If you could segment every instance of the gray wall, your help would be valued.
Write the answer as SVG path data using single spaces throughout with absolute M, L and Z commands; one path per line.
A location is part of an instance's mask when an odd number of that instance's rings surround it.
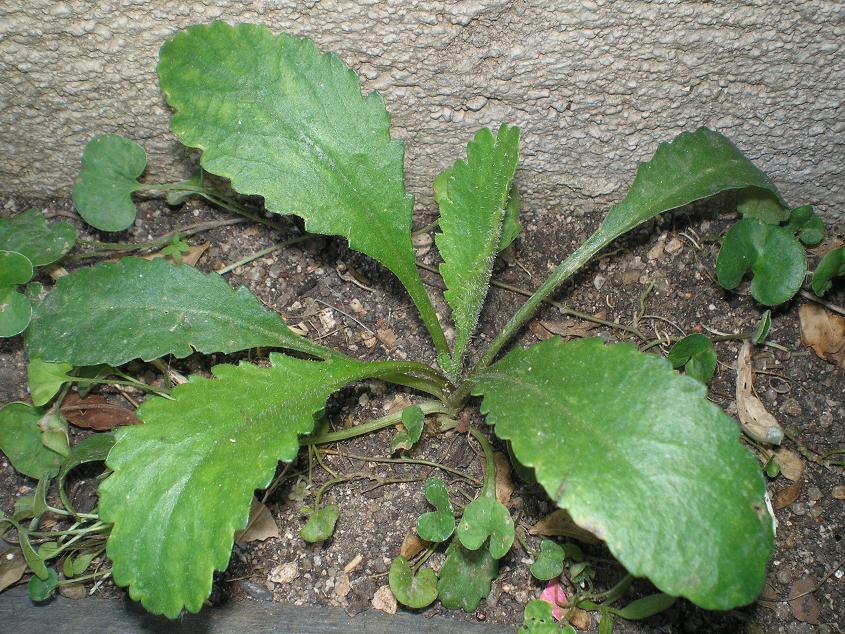
M 362 76 L 366 90 L 381 90 L 393 116 L 395 135 L 406 139 L 406 180 L 422 205 L 431 205 L 430 184 L 437 171 L 461 155 L 463 146 L 479 127 L 506 121 L 523 126 L 523 158 L 518 179 L 528 212 L 568 213 L 576 209 L 595 210 L 623 197 L 638 162 L 649 159 L 658 143 L 685 129 L 708 125 L 723 132 L 776 181 L 790 204 L 813 203 L 828 219 L 843 218 L 845 147 L 845 8 L 841 0 L 718 2 L 579 1 L 465 1 L 282 2 L 229 0 L 201 2 L 136 1 L 62 2 L 1 0 L 0 5 L 0 192 L 68 193 L 86 139 L 100 132 L 118 132 L 139 141 L 149 153 L 149 177 L 179 177 L 185 169 L 184 153 L 167 130 L 168 112 L 160 96 L 154 71 L 160 44 L 178 28 L 215 19 L 261 22 L 272 29 L 310 36 L 324 49 L 335 51 Z

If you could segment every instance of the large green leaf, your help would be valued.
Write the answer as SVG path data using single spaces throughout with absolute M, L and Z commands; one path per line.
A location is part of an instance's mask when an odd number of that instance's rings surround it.
M 128 139 L 116 134 L 104 134 L 92 138 L 84 148 L 81 172 L 73 184 L 72 193 L 73 202 L 83 219 L 92 226 L 103 231 L 121 231 L 131 226 L 135 219 L 136 208 L 130 194 L 142 188 L 137 179 L 146 168 L 146 156 L 142 147 Z
M 303 216 L 308 231 L 346 237 L 350 247 L 373 257 L 395 273 L 408 290 L 433 335 L 440 329 L 415 265 L 415 253 L 410 237 L 413 197 L 405 192 L 403 178 L 403 144 L 390 138 L 390 120 L 382 99 L 376 92 L 363 98 L 358 78 L 335 54 L 322 54 L 311 40 L 283 34 L 275 36 L 264 26 L 243 24 L 233 27 L 221 22 L 190 27 L 162 46 L 158 74 L 168 103 L 175 111 L 170 126 L 186 146 L 202 149 L 201 164 L 207 172 L 228 178 L 236 192 L 263 196 L 267 211 Z M 441 332 L 438 348 L 446 347 Z
M 76 239 L 76 231 L 72 225 L 62 222 L 54 223 L 51 227 L 47 225 L 43 215 L 34 209 L 29 209 L 11 218 L 0 219 L 0 250 L 14 251 L 22 254 L 28 258 L 33 266 L 41 266 L 54 262 L 72 248 Z
M 537 480 L 559 507 L 567 509 L 576 523 L 605 540 L 610 550 L 634 576 L 648 576 L 660 590 L 672 595 L 683 595 L 707 609 L 728 609 L 751 602 L 764 586 L 766 565 L 773 545 L 772 523 L 764 502 L 765 485 L 753 455 L 740 444 L 737 424 L 705 398 L 706 388 L 695 380 L 674 373 L 666 359 L 641 353 L 628 344 L 606 346 L 597 338 L 564 343 L 554 337 L 527 350 L 514 351 L 482 373 L 473 393 L 484 396 L 482 410 L 500 438 L 509 439 L 517 460 L 535 470 Z
M 683 132 L 670 142 L 661 144 L 650 161 L 640 165 L 632 185 L 624 200 L 612 208 L 600 227 L 604 234 L 616 237 L 658 214 L 716 194 L 722 191 L 754 187 L 769 192 L 785 207 L 776 187 L 766 175 L 756 167 L 725 137 L 717 132 L 702 127 L 693 132 Z
M 446 551 L 446 558 L 441 568 L 437 585 L 438 598 L 443 606 L 449 609 L 462 609 L 469 613 L 476 609 L 481 599 L 489 595 L 492 581 L 498 573 L 498 560 L 491 555 L 488 548 L 481 548 L 471 551 L 466 549 L 458 542 L 453 540 Z
M 773 306 L 786 302 L 799 291 L 804 280 L 807 268 L 807 261 L 804 249 L 788 228 L 764 223 L 754 218 L 744 218 L 733 225 L 726 235 L 716 261 L 716 274 L 720 285 L 727 289 L 736 288 L 749 270 L 754 274 L 750 287 L 752 296 L 764 305 Z
M 211 591 L 213 571 L 227 568 L 235 532 L 246 527 L 254 490 L 269 485 L 279 460 L 292 461 L 299 451 L 298 436 L 312 432 L 315 413 L 323 408 L 327 397 L 344 385 L 364 377 L 377 376 L 391 367 L 389 363 L 369 364 L 352 360 L 308 361 L 271 353 L 271 367 L 219 365 L 212 368 L 214 379 L 196 378 L 172 391 L 173 400 L 152 398 L 137 411 L 144 424 L 119 429 L 106 465 L 115 472 L 100 486 L 101 519 L 114 524 L 106 551 L 113 564 L 113 579 L 120 585 L 129 587 L 130 595 L 152 612 L 174 617 L 184 608 L 196 613 Z
M 458 161 L 448 169 L 448 182 L 438 197 L 440 212 L 439 226 L 442 232 L 436 235 L 435 240 L 443 260 L 439 270 L 447 289 L 443 295 L 451 308 L 456 331 L 450 371 L 455 375 L 460 372 L 466 347 L 475 328 L 488 289 L 490 276 L 502 233 L 503 218 L 518 160 L 519 129 L 502 124 L 495 136 L 488 128 L 482 129 L 467 146 L 467 159 Z
M 204 274 L 189 266 L 171 264 L 162 259 L 126 258 L 116 263 L 107 263 L 81 270 L 59 279 L 54 290 L 35 309 L 31 326 L 27 332 L 27 350 L 30 357 L 53 362 L 67 361 L 76 367 L 104 363 L 116 366 L 137 358 L 149 360 L 172 354 L 181 357 L 191 354 L 194 349 L 204 353 L 231 352 L 256 347 L 275 347 L 291 349 L 322 357 L 329 351 L 293 333 L 276 313 L 266 310 L 246 288 L 232 289 L 222 277 L 214 273 Z
M 0 450 L 19 473 L 39 480 L 47 474 L 56 474 L 63 457 L 44 446 L 42 442 L 42 432 L 38 425 L 43 412 L 25 403 L 13 402 L 0 408 Z

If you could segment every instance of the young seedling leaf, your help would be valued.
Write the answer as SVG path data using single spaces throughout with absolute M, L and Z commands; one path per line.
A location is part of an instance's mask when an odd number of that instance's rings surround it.
M 638 620 L 647 618 L 664 611 L 674 604 L 677 598 L 663 593 L 657 593 L 640 598 L 631 602 L 623 608 L 613 611 L 614 614 L 626 620 Z
M 311 543 L 323 541 L 330 538 L 333 534 L 340 510 L 338 506 L 334 504 L 330 504 L 320 508 L 311 513 L 306 523 L 299 533 L 304 541 Z
M 673 372 L 667 360 L 641 353 L 628 344 L 605 346 L 599 338 L 576 340 L 566 343 L 554 337 L 528 349 L 514 351 L 480 374 L 473 393 L 483 396 L 482 410 L 500 438 L 510 440 L 516 458 L 536 471 L 537 480 L 558 506 L 567 509 L 577 524 L 604 539 L 613 555 L 635 576 L 648 576 L 662 592 L 685 596 L 706 609 L 728 609 L 751 602 L 762 588 L 773 543 L 772 521 L 766 510 L 764 481 L 753 455 L 740 444 L 737 424 L 706 398 L 703 384 Z M 696 536 L 678 540 L 678 535 Z
M 518 236 L 521 229 L 521 225 L 519 221 L 520 205 L 520 200 L 518 191 L 515 185 L 511 185 L 509 192 L 508 199 L 505 208 L 501 234 L 497 250 L 500 252 L 509 246 Z
M 35 576 L 31 577 L 27 586 L 29 595 L 32 601 L 37 602 L 42 602 L 47 600 L 52 597 L 56 589 L 59 585 L 59 580 L 56 571 L 52 568 L 47 568 L 47 574 L 45 580 Z
M 146 166 L 146 155 L 142 147 L 129 139 L 115 134 L 103 134 L 90 139 L 83 152 L 81 172 L 72 186 L 72 197 L 75 207 L 86 222 L 99 230 L 112 232 L 125 230 L 133 224 L 137 211 L 130 195 L 142 187 L 138 180 Z
M 437 584 L 437 595 L 442 605 L 449 609 L 462 609 L 466 612 L 474 611 L 482 598 L 486 597 L 490 592 L 492 581 L 498 573 L 498 560 L 493 557 L 486 548 L 470 551 L 461 546 L 457 541 L 453 540 L 446 551 L 446 558 L 440 572 Z
M 234 291 L 217 273 L 204 274 L 189 266 L 172 264 L 160 259 L 125 258 L 115 263 L 106 263 L 78 271 L 59 279 L 54 290 L 37 306 L 27 337 L 27 355 L 51 362 L 68 362 L 78 367 L 105 363 L 116 366 L 137 358 L 151 360 L 170 354 L 183 358 L 196 350 L 204 353 L 223 352 L 227 353 L 257 347 L 273 347 L 290 349 L 321 357 L 334 353 L 293 333 L 277 314 L 268 310 L 244 287 Z
M 54 474 L 58 471 L 62 456 L 44 446 L 41 440 L 42 433 L 38 423 L 42 415 L 40 411 L 25 403 L 14 402 L 6 405 L 0 409 L 0 449 L 18 473 L 40 480 L 46 474 Z
M 395 434 L 390 443 L 391 453 L 400 449 L 409 450 L 419 441 L 424 427 L 424 415 L 421 409 L 417 406 L 412 406 L 404 409 L 402 413 L 402 422 L 405 428 L 405 431 L 399 431 Z
M 181 205 L 186 200 L 193 196 L 204 196 L 203 170 L 197 167 L 188 178 L 175 184 L 168 189 L 166 193 L 166 201 L 168 205 L 175 206 Z M 180 186 L 185 188 L 180 190 Z
M 523 617 L 523 623 L 519 630 L 519 634 L 561 634 L 561 630 L 553 616 L 553 608 L 551 604 L 546 601 L 535 599 L 530 601 L 525 605 Z
M 801 288 L 807 269 L 807 262 L 804 249 L 790 231 L 783 227 L 761 223 L 758 219 L 746 218 L 737 222 L 726 234 L 716 262 L 717 279 L 722 287 L 729 290 L 737 287 L 747 271 L 751 270 L 753 277 L 750 288 L 752 296 L 761 303 L 768 306 L 774 306 L 789 301 Z
M 769 333 L 771 326 L 771 310 L 765 310 L 752 335 L 751 340 L 756 344 L 760 345 L 764 343 Z
M 271 367 L 218 365 L 211 368 L 215 379 L 194 378 L 172 390 L 173 401 L 159 398 L 148 399 L 137 412 L 145 424 L 119 428 L 106 465 L 114 471 L 100 486 L 100 518 L 114 525 L 106 547 L 116 584 L 129 587 L 130 595 L 153 613 L 175 618 L 182 609 L 197 612 L 210 593 L 213 571 L 227 568 L 235 532 L 247 524 L 254 489 L 267 487 L 273 477 L 278 460 L 292 461 L 298 453 L 298 436 L 312 432 L 315 413 L 322 409 L 328 396 L 347 383 L 396 370 L 391 363 L 365 363 L 343 358 L 321 363 L 271 353 Z
M 441 232 L 434 237 L 443 260 L 440 272 L 446 286 L 445 298 L 451 308 L 456 331 L 450 371 L 455 375 L 460 372 L 466 347 L 474 331 L 488 288 L 494 260 L 499 247 L 505 210 L 518 160 L 519 129 L 503 124 L 495 134 L 486 128 L 482 129 L 467 146 L 467 160 L 457 160 L 448 170 L 448 180 L 445 191 L 438 196 L 440 211 L 439 225 Z
M 754 187 L 769 192 L 785 207 L 775 186 L 767 176 L 750 162 L 727 138 L 717 132 L 702 127 L 693 132 L 683 132 L 670 142 L 660 144 L 652 159 L 639 167 L 633 183 L 624 200 L 611 209 L 600 228 L 601 243 L 605 244 L 656 215 L 724 191 Z
M 42 432 L 41 441 L 44 446 L 66 457 L 70 453 L 68 425 L 60 413 L 50 408 L 46 412 L 40 419 L 38 424 Z
M 563 571 L 563 563 L 566 556 L 566 551 L 561 545 L 554 541 L 543 539 L 541 543 L 541 549 L 538 558 L 531 564 L 530 571 L 535 578 L 542 580 L 549 580 L 560 576 Z
M 416 268 L 415 254 L 410 235 L 413 199 L 404 189 L 403 143 L 390 138 L 390 120 L 382 99 L 376 92 L 363 98 L 358 78 L 335 54 L 322 54 L 311 40 L 283 34 L 274 36 L 266 27 L 248 24 L 232 26 L 222 22 L 189 27 L 161 47 L 158 75 L 168 103 L 175 111 L 170 127 L 186 146 L 202 149 L 201 166 L 208 172 L 229 179 L 235 192 L 262 196 L 268 212 L 300 215 L 310 232 L 346 237 L 350 247 L 376 259 L 397 275 L 410 294 L 440 349 L 446 345 L 429 299 Z M 227 95 L 224 105 L 220 100 L 221 91 Z
M 679 368 L 683 367 L 686 374 L 707 385 L 714 375 L 717 363 L 717 356 L 711 340 L 707 336 L 700 334 L 692 334 L 675 343 L 669 353 L 668 358 L 674 368 Z
M 11 218 L 0 218 L 0 250 L 17 252 L 27 257 L 33 266 L 41 266 L 52 263 L 57 260 L 72 248 L 76 240 L 76 229 L 68 223 L 60 222 L 48 226 L 43 215 L 34 209 L 29 209 Z
M 425 483 L 424 491 L 426 500 L 435 507 L 436 511 L 424 513 L 417 521 L 417 533 L 421 539 L 431 542 L 444 542 L 451 536 L 455 528 L 455 519 L 453 509 L 446 486 L 440 478 L 428 478 Z
M 38 407 L 45 405 L 57 394 L 63 384 L 72 379 L 68 374 L 73 368 L 72 364 L 64 363 L 48 363 L 34 357 L 29 363 L 27 367 L 29 386 L 33 404 Z
M 811 284 L 815 294 L 820 297 L 827 293 L 832 287 L 832 278 L 839 277 L 845 275 L 845 246 L 833 250 L 826 254 L 816 268 L 813 275 Z
M 33 266 L 31 262 L 25 255 L 14 251 L 0 250 L 0 287 L 6 287 L 24 284 L 32 278 L 33 272 Z
M 508 509 L 493 498 L 482 495 L 470 503 L 465 509 L 456 534 L 462 545 L 469 550 L 477 550 L 486 542 L 491 555 L 496 559 L 503 557 L 511 548 L 514 538 L 514 525 Z
M 792 210 L 785 228 L 794 233 L 797 233 L 800 240 L 803 244 L 810 245 L 814 245 L 819 243 L 823 240 L 826 231 L 824 223 L 819 216 L 815 214 L 812 205 L 803 205 Z
M 393 560 L 389 572 L 389 586 L 397 601 L 408 607 L 415 609 L 426 607 L 435 601 L 437 597 L 437 576 L 432 568 L 423 568 L 415 575 L 404 556 L 399 556 Z
M 789 218 L 790 212 L 778 195 L 765 189 L 751 188 L 737 193 L 737 211 L 745 218 L 755 218 L 766 224 L 776 225 Z

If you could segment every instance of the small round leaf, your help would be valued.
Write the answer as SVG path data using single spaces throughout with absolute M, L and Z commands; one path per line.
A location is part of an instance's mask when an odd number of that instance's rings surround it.
M 33 267 L 31 261 L 23 254 L 13 251 L 0 250 L 0 287 L 13 286 L 24 284 L 32 278 L 33 272 Z
M 437 597 L 437 576 L 431 568 L 423 568 L 415 576 L 405 557 L 399 556 L 392 562 L 389 572 L 389 583 L 391 590 L 399 602 L 408 607 L 418 609 L 430 605 Z
M 463 516 L 457 530 L 457 536 L 463 546 L 470 550 L 477 550 L 489 539 L 489 552 L 496 559 L 503 557 L 510 549 L 514 539 L 514 526 L 513 521 L 506 507 L 492 498 L 484 496 L 478 498 L 469 504 L 464 510 Z
M 438 478 L 428 478 L 425 484 L 425 497 L 436 509 L 436 511 L 425 513 L 417 520 L 417 531 L 420 538 L 430 542 L 442 542 L 449 538 L 455 529 L 455 520 L 454 513 L 445 484 Z
M 563 570 L 563 564 L 566 553 L 564 548 L 556 542 L 544 539 L 541 543 L 541 548 L 539 556 L 530 568 L 531 574 L 536 578 L 542 580 L 549 580 L 560 576 Z
M 22 332 L 26 329 L 30 322 L 32 311 L 31 305 L 29 299 L 21 293 L 17 292 L 15 286 L 0 286 L 0 337 L 12 337 Z
M 339 514 L 339 506 L 331 504 L 317 510 L 311 514 L 304 527 L 300 530 L 300 535 L 306 542 L 313 543 L 325 540 L 331 537 L 334 531 Z
M 705 384 L 709 383 L 715 371 L 717 363 L 717 357 L 712 342 L 707 336 L 700 334 L 692 334 L 676 342 L 670 351 L 668 358 L 674 368 L 683 367 L 686 374 Z

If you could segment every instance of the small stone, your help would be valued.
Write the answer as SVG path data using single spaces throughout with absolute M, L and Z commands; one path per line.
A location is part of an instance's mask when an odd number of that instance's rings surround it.
M 792 417 L 800 417 L 802 414 L 802 409 L 799 403 L 796 399 L 792 398 L 788 398 L 783 404 L 782 408 L 781 408 L 784 413 Z
M 362 315 L 366 314 L 367 310 L 361 301 L 356 298 L 350 299 L 349 305 L 352 310 L 355 314 Z
M 298 566 L 296 562 L 288 562 L 274 567 L 268 577 L 268 580 L 275 583 L 284 584 L 289 583 L 299 576 Z M 315 556 L 315 564 L 317 558 Z
M 391 615 L 395 614 L 397 609 L 397 602 L 389 586 L 390 585 L 382 585 L 376 592 L 372 600 L 372 604 L 373 608 Z
M 582 609 L 575 607 L 567 620 L 578 630 L 590 630 L 592 618 L 590 613 Z
M 428 253 L 432 247 L 433 239 L 431 235 L 426 233 L 419 234 L 412 237 L 412 243 L 415 249 L 416 256 L 421 257 Z
M 832 498 L 840 500 L 845 500 L 845 485 L 838 485 L 833 488 L 832 493 Z
M 593 285 L 596 290 L 601 290 L 605 283 L 606 279 L 603 275 L 597 274 L 593 281 Z
M 673 255 L 681 251 L 683 247 L 683 242 L 676 238 L 672 238 L 666 245 L 665 249 L 668 254 Z
M 661 259 L 664 255 L 664 244 L 662 241 L 658 241 L 655 246 L 650 249 L 647 254 L 647 258 L 649 261 L 653 261 Z
M 334 589 L 334 593 L 338 598 L 342 598 L 347 596 L 351 589 L 351 585 L 349 577 L 347 574 L 342 574 L 337 577 Z
M 802 502 L 794 502 L 790 507 L 791 512 L 798 516 L 802 516 L 806 514 L 808 510 L 806 503 Z
M 814 502 L 820 500 L 822 497 L 822 493 L 818 486 L 811 486 L 808 490 L 808 496 L 809 500 Z
M 777 572 L 776 578 L 778 583 L 786 585 L 792 581 L 792 577 L 790 571 L 786 569 L 782 569 Z
M 386 349 L 390 350 L 394 347 L 398 338 L 392 329 L 388 328 L 384 329 L 377 329 L 376 336 Z
M 640 271 L 632 268 L 633 269 L 628 269 L 622 272 L 621 279 L 623 285 L 630 285 L 634 284 L 638 282 L 640 278 Z
M 273 601 L 273 596 L 272 592 L 263 586 L 251 580 L 240 580 L 238 583 L 239 587 L 243 590 L 246 595 L 258 601 Z

